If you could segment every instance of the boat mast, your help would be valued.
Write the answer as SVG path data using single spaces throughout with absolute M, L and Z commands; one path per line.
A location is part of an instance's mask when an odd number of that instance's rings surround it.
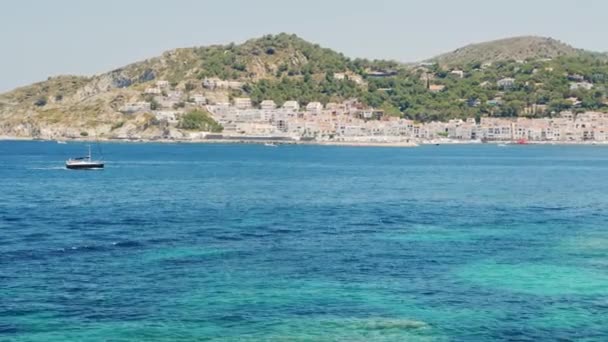
M 91 161 L 91 146 L 89 143 L 88 148 L 88 160 Z

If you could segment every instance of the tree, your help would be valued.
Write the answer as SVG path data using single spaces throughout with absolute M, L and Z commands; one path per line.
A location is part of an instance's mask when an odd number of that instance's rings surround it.
M 549 104 L 549 111 L 553 111 L 558 113 L 562 111 L 571 109 L 572 107 L 572 103 L 564 99 L 558 99 L 556 100 L 552 100 Z
M 34 103 L 34 105 L 38 107 L 42 107 L 46 105 L 47 103 L 47 101 L 46 97 L 40 97 L 42 98 L 38 98 Z
M 389 116 L 400 117 L 402 116 L 402 114 L 397 107 L 396 107 L 389 102 L 387 101 L 386 101 L 381 105 L 380 109 L 384 110 L 385 114 Z
M 187 82 L 184 87 L 185 89 L 185 91 L 189 92 L 195 89 L 195 85 L 190 82 Z
M 158 110 L 160 106 L 160 104 L 154 99 L 153 98 L 150 102 L 150 109 L 153 110 Z
M 246 65 L 244 63 L 236 62 L 232 65 L 232 68 L 238 71 L 246 71 L 247 69 Z
M 178 125 L 179 128 L 190 130 L 198 130 L 214 132 L 221 132 L 224 128 L 210 117 L 208 113 L 201 110 L 195 110 L 182 115 L 180 118 Z

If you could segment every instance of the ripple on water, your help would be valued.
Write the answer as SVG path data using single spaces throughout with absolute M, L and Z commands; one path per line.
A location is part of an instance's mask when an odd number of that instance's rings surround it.
M 199 247 L 176 247 L 172 248 L 167 248 L 157 249 L 145 252 L 140 259 L 145 262 L 154 262 L 171 261 L 183 259 L 202 258 L 226 256 L 238 254 L 240 251 L 225 249 L 214 249 Z
M 601 308 L 594 305 L 582 305 L 570 302 L 559 302 L 544 309 L 542 313 L 529 320 L 529 324 L 539 328 L 556 332 L 556 337 L 560 334 L 567 336 L 577 336 L 580 338 L 598 336 L 605 334 L 601 331 L 608 325 L 608 315 L 605 314 L 605 308 Z
M 608 234 L 605 233 L 588 234 L 565 240 L 558 248 L 560 251 L 572 256 L 579 258 L 585 258 L 587 262 L 604 263 L 608 262 Z
M 112 243 L 113 245 L 117 247 L 128 248 L 139 248 L 144 246 L 144 244 L 140 242 L 132 240 L 127 240 L 125 241 L 119 241 Z
M 0 153 L 0 203 L 0 329 L 0 340 L 21 341 L 329 341 L 383 341 L 450 340 L 460 341 L 594 339 L 608 335 L 607 236 L 608 183 L 603 181 L 608 167 L 608 155 L 604 148 L 536 147 L 494 155 L 486 146 L 458 146 L 401 151 L 381 149 L 358 150 L 346 148 L 287 146 L 276 153 L 252 153 L 258 146 L 114 144 L 108 147 L 119 164 L 102 173 L 20 172 L 27 155 L 40 155 L 39 166 L 63 160 L 61 149 L 42 143 L 15 143 L 15 153 Z M 574 170 L 571 165 L 585 163 L 590 153 L 600 159 L 592 166 Z
M 105 322 L 74 325 L 67 323 L 50 329 L 42 325 L 30 325 L 31 330 L 19 335 L 15 335 L 14 341 L 42 341 L 49 342 L 73 340 L 145 340 L 149 341 L 188 340 L 198 340 L 202 336 L 213 336 L 223 340 L 254 341 L 412 341 L 442 341 L 426 323 L 410 319 L 394 318 L 345 319 L 326 317 L 305 319 L 295 319 L 276 321 L 260 321 L 258 328 L 248 328 L 236 325 L 229 328 L 218 327 L 208 322 L 193 322 L 169 319 L 160 321 Z
M 16 335 L 11 341 L 22 342 L 40 341 L 49 342 L 78 341 L 129 341 L 138 340 L 153 341 L 196 340 L 201 336 L 213 336 L 214 331 L 207 325 L 198 325 L 167 321 L 132 321 L 89 323 L 62 322 L 62 325 L 52 324 L 42 321 L 35 324 L 30 324 L 28 330 L 22 334 Z
M 241 341 L 257 341 L 261 340 L 268 341 L 441 341 L 445 340 L 428 324 L 421 321 L 395 317 L 351 318 L 337 318 L 320 316 L 307 319 L 295 319 L 285 320 L 268 328 L 264 333 L 255 333 L 239 339 Z
M 459 276 L 472 283 L 482 286 L 506 291 L 523 293 L 542 296 L 581 295 L 608 295 L 608 273 L 604 272 L 591 271 L 581 267 L 562 266 L 547 264 L 533 264 L 529 263 L 513 264 L 503 264 L 492 262 L 473 263 L 457 271 Z
M 387 232 L 381 232 L 377 233 L 378 238 L 396 241 L 413 242 L 466 242 L 478 240 L 489 239 L 495 237 L 500 237 L 510 233 L 507 229 L 475 227 L 445 227 L 434 225 L 423 225 L 417 224 L 407 228 L 391 230 Z
M 0 323 L 0 334 L 14 334 L 18 332 L 18 329 L 13 325 L 4 323 Z

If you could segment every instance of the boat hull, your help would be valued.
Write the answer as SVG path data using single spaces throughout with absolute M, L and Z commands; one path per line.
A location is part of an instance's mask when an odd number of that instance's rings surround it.
M 77 170 L 86 170 L 99 169 L 103 169 L 105 164 L 101 163 L 80 163 L 78 164 L 66 164 L 66 168 L 68 169 Z

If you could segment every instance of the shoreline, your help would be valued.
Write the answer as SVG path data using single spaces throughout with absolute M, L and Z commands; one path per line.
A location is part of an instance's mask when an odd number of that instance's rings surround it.
M 569 146 L 573 145 L 582 146 L 608 146 L 608 141 L 529 141 L 525 144 L 521 144 L 511 141 L 488 141 L 483 143 L 478 140 L 458 140 L 454 139 L 436 140 L 402 141 L 387 142 L 369 141 L 324 141 L 308 140 L 304 141 L 298 140 L 268 139 L 241 139 L 237 138 L 227 139 L 149 139 L 145 138 L 127 139 L 109 139 L 105 138 L 96 140 L 81 138 L 45 139 L 29 137 L 7 136 L 0 136 L 0 142 L 5 141 L 31 141 L 54 142 L 93 142 L 116 143 L 145 143 L 178 144 L 182 143 L 189 144 L 251 144 L 262 145 L 266 144 L 285 145 L 337 146 L 350 147 L 405 147 L 410 148 L 414 147 L 438 145 L 495 145 L 514 146 L 537 145 L 556 145 Z
M 241 139 L 237 138 L 225 139 L 148 139 L 144 138 L 130 139 L 110 139 L 104 138 L 95 140 L 82 138 L 44 139 L 39 138 L 23 137 L 0 136 L 0 142 L 5 141 L 22 141 L 63 142 L 67 143 L 74 142 L 92 142 L 115 143 L 142 143 L 183 144 L 251 144 L 262 145 L 266 144 L 283 145 L 343 146 L 362 147 L 416 147 L 420 145 L 415 142 L 383 142 L 343 141 L 328 141 L 303 140 L 264 139 Z

